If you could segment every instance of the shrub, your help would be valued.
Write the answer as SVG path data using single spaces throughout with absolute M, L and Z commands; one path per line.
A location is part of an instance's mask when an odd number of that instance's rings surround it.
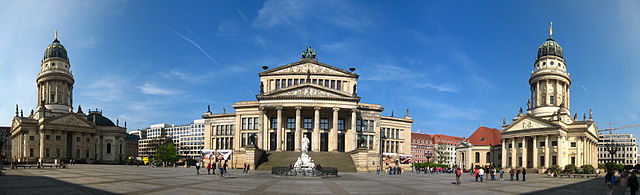
M 623 169 L 626 170 L 630 170 L 634 168 L 634 166 L 632 165 L 624 165 Z
M 577 167 L 573 164 L 569 164 L 567 165 L 566 165 L 563 171 L 563 172 L 572 173 L 576 173 L 577 171 Z
M 559 173 L 561 170 L 559 166 L 560 165 L 552 165 L 548 170 L 549 172 L 554 173 Z
M 639 170 L 640 170 L 640 164 L 636 164 L 634 167 L 634 169 Z
M 582 173 L 589 174 L 594 174 L 595 172 L 595 168 L 591 165 L 584 165 L 580 167 L 582 169 Z

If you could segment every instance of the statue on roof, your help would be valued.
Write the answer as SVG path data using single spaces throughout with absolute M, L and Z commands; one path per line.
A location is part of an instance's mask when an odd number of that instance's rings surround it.
M 309 46 L 304 50 L 303 49 L 302 53 L 301 57 L 305 59 L 314 59 L 316 58 L 316 54 L 317 54 L 316 50 L 312 48 Z

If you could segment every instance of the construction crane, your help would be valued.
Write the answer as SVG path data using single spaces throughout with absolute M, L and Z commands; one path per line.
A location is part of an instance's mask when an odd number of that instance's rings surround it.
M 609 134 L 612 134 L 612 131 L 617 130 L 631 128 L 640 127 L 640 125 L 626 125 L 628 126 L 624 126 L 615 128 L 611 128 L 611 127 L 607 129 L 599 130 L 597 131 L 600 132 L 609 131 Z M 611 124 L 608 125 L 611 126 Z

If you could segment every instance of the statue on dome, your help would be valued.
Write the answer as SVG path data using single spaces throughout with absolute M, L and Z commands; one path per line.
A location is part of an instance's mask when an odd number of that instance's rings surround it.
M 303 52 L 302 50 L 302 55 L 301 53 L 302 58 L 307 59 L 314 59 L 316 58 L 316 54 L 317 54 L 316 50 L 312 48 L 309 45 Z

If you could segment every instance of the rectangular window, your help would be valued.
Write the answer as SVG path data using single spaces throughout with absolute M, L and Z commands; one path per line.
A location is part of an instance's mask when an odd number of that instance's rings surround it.
M 295 118 L 287 118 L 287 129 L 295 129 Z
M 292 86 L 292 79 L 287 79 L 287 87 Z
M 576 142 L 571 142 L 571 147 L 576 147 Z
M 557 141 L 552 141 L 552 145 L 550 146 L 557 146 L 558 141 L 557 143 Z
M 324 85 L 325 87 L 329 87 L 329 80 L 324 80 Z
M 258 117 L 255 117 L 253 121 L 254 121 L 253 129 L 256 130 L 258 129 L 258 124 L 259 126 L 258 121 Z
M 545 147 L 546 143 L 544 142 L 540 142 L 539 145 L 539 147 Z
M 368 126 L 369 124 L 368 131 L 373 132 L 374 130 L 374 121 L 372 120 L 370 120 Z
M 277 118 L 271 118 L 271 129 L 277 129 Z
M 380 134 L 381 136 L 381 138 L 386 138 L 385 133 L 386 129 L 385 128 L 381 128 Z
M 247 135 L 246 133 L 242 133 L 241 137 L 242 135 L 241 147 L 245 147 L 246 145 L 247 139 Z
M 325 118 L 321 119 L 320 120 L 320 129 L 324 130 L 328 130 L 329 128 L 329 120 Z
M 81 137 L 77 137 L 76 140 L 76 142 L 80 142 L 81 141 Z M 78 154 L 78 156 L 79 156 L 79 155 Z
M 51 135 L 50 137 L 50 135 L 46 135 L 45 138 L 46 140 L 50 140 Z
M 312 79 L 312 83 L 315 84 L 317 84 L 317 79 Z
M 306 129 L 312 129 L 313 127 L 313 120 L 310 118 L 304 118 L 303 123 L 303 128 Z
M 330 88 L 336 89 L 335 88 L 335 82 L 336 84 L 335 80 L 331 80 Z
M 30 153 L 30 157 L 34 157 L 34 149 L 32 148 L 29 149 Z
M 399 135 L 400 129 L 396 129 L 396 130 L 395 134 L 396 132 L 395 137 L 397 139 L 399 139 Z
M 338 90 L 342 90 L 341 83 L 342 85 L 342 81 L 337 81 L 336 89 Z
M 553 104 L 551 105 L 555 104 L 555 97 L 554 96 L 550 96 L 550 104 Z
M 508 148 L 512 148 L 514 146 L 512 144 L 508 144 Z
M 281 80 L 277 79 L 275 81 L 275 89 L 280 89 L 280 81 Z
M 357 120 L 356 123 L 356 130 L 357 132 L 361 132 L 362 130 L 362 120 Z
M 362 131 L 364 132 L 368 131 L 368 122 L 370 121 L 366 120 L 362 120 Z
M 517 144 L 518 148 L 522 148 L 522 143 L 519 143 Z
M 552 156 L 552 161 L 551 159 L 552 163 L 551 161 L 552 165 L 556 165 L 557 163 L 557 157 L 556 156 Z
M 46 150 L 45 155 L 47 158 L 50 157 L 50 148 L 46 148 L 45 152 Z
M 35 140 L 35 136 L 29 136 L 29 140 Z
M 300 84 L 304 84 L 305 83 L 305 79 L 300 79 Z
M 373 146 L 374 136 L 370 135 L 369 137 L 368 135 L 368 139 L 369 143 L 368 148 L 369 150 L 373 150 Z
M 242 118 L 242 128 L 243 130 L 247 129 L 247 118 Z
M 298 79 L 294 79 L 294 85 L 298 85 L 298 81 L 300 81 Z
M 56 157 L 59 157 L 61 153 L 60 150 L 60 148 L 56 148 Z
M 339 119 L 338 122 L 338 129 L 339 131 L 343 131 L 347 130 L 345 128 L 345 120 L 343 119 Z
M 61 136 L 56 136 L 56 140 L 61 140 Z
M 86 142 L 90 142 L 90 138 L 86 138 Z

